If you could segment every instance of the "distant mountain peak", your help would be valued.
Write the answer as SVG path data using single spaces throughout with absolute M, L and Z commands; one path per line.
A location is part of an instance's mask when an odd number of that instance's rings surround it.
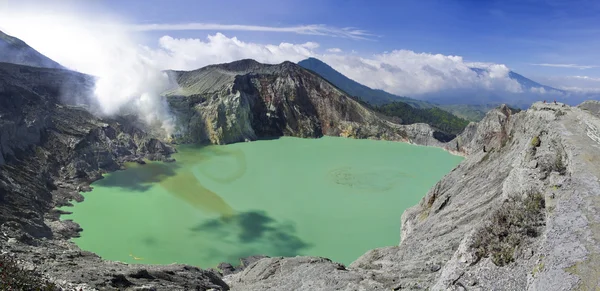
M 565 93 L 565 91 L 541 84 L 523 76 L 511 70 L 508 73 L 508 77 L 513 80 L 519 83 L 524 91 L 530 92 L 547 93 L 553 92 L 560 93 Z M 479 75 L 484 74 L 482 73 L 488 72 L 487 68 L 483 67 L 471 67 L 470 69 Z
M 353 96 L 360 97 L 360 99 L 373 105 L 379 105 L 395 101 L 403 102 L 417 108 L 431 108 L 436 106 L 427 102 L 393 94 L 380 90 L 370 88 L 360 83 L 345 76 L 324 62 L 316 58 L 311 57 L 301 61 L 297 64 L 318 74 L 344 91 Z
M 324 62 L 319 59 L 312 57 L 310 57 L 306 59 L 299 62 L 298 65 L 299 65 L 306 68 L 311 67 L 321 66 L 328 69 L 335 70 L 331 66 Z
M 21 40 L 17 38 L 0 31 L 0 62 L 10 63 L 35 67 L 65 69 L 63 66 L 40 53 Z
M 418 95 L 420 100 L 392 94 L 382 90 L 372 89 L 343 75 L 321 60 L 312 57 L 299 62 L 298 64 L 321 75 L 326 79 L 351 95 L 360 97 L 364 101 L 376 105 L 380 105 L 395 101 L 405 102 L 416 108 L 427 108 L 461 104 L 466 105 L 494 105 L 505 103 L 522 108 L 528 108 L 533 102 L 548 98 L 555 98 L 565 101 L 566 91 L 541 84 L 512 71 L 508 71 L 508 78 L 519 83 L 522 92 L 512 92 L 486 89 L 485 86 L 475 86 L 471 88 L 455 88 Z M 474 66 L 469 68 L 480 76 L 489 73 L 492 66 L 488 64 L 481 64 L 481 66 Z
M 326 66 L 330 66 L 328 64 L 317 58 L 313 57 L 310 57 L 306 59 L 301 61 L 302 62 L 306 63 L 307 62 L 314 62 L 319 63 Z

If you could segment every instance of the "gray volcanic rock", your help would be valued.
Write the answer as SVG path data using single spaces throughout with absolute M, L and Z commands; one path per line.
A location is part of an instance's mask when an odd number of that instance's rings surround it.
M 600 117 L 600 101 L 594 100 L 588 100 L 579 105 L 578 108 L 588 111 L 593 114 L 599 117 Z
M 503 105 L 487 113 L 485 118 L 478 123 L 471 122 L 461 134 L 452 141 L 447 143 L 444 147 L 448 150 L 460 155 L 469 155 L 477 151 L 485 151 L 490 150 L 495 147 L 499 147 L 509 139 L 510 137 L 506 127 L 514 113 L 508 106 Z M 486 150 L 482 149 L 485 144 Z
M 107 261 L 90 252 L 80 250 L 72 242 L 64 240 L 56 240 L 52 241 L 42 241 L 36 246 L 21 245 L 17 243 L 10 243 L 3 246 L 2 250 L 17 256 L 25 268 L 33 270 L 42 274 L 64 290 L 187 290 L 230 290 L 227 285 L 216 272 L 200 269 L 196 267 L 178 264 L 164 265 L 132 265 L 119 262 Z
M 40 53 L 19 39 L 6 34 L 0 31 L 0 62 L 3 62 L 31 66 L 45 68 L 64 69 L 64 67 Z
M 169 104 L 177 117 L 181 134 L 176 138 L 183 142 L 192 142 L 224 144 L 267 137 L 290 136 L 309 138 L 316 138 L 324 135 L 402 141 L 441 147 L 442 143 L 433 138 L 435 130 L 425 124 L 400 125 L 383 116 L 368 109 L 319 76 L 291 62 L 274 65 L 261 64 L 252 60 L 241 60 L 233 63 L 209 66 L 190 72 L 174 71 L 168 72 L 179 86 L 165 93 L 168 97 Z
M 362 272 L 349 271 L 341 264 L 333 262 L 329 259 L 313 257 L 296 257 L 292 258 L 275 257 L 260 260 L 246 268 L 240 273 L 224 277 L 226 281 L 232 288 L 232 290 L 379 290 L 383 290 L 383 284 L 374 280 L 376 278 L 367 276 L 367 272 Z
M 401 245 L 371 250 L 351 264 L 345 271 L 335 270 L 335 263 L 308 258 L 280 258 L 264 259 L 250 266 L 244 272 L 225 277 L 232 290 L 413 290 L 421 289 L 438 290 L 549 290 L 592 289 L 598 286 L 600 268 L 598 226 L 600 222 L 598 196 L 600 192 L 600 140 L 596 140 L 600 119 L 580 109 L 563 105 L 535 103 L 529 110 L 514 114 L 502 107 L 489 113 L 479 125 L 475 124 L 448 146 L 467 155 L 465 160 L 431 189 L 418 205 L 407 210 L 402 216 L 402 238 Z
M 216 273 L 182 265 L 162 266 L 135 266 L 101 260 L 97 255 L 82 251 L 69 239 L 77 235 L 81 229 L 74 221 L 59 221 L 60 211 L 52 210 L 55 206 L 68 205 L 70 200 L 82 200 L 79 190 L 89 190 L 89 184 L 93 181 L 102 178 L 101 174 L 120 169 L 125 161 L 158 160 L 168 160 L 173 148 L 148 134 L 149 130 L 133 116 L 120 117 L 115 119 L 100 118 L 90 113 L 91 102 L 85 102 L 86 92 L 92 84 L 89 77 L 64 70 L 45 69 L 0 63 L 0 196 L 0 249 L 3 254 L 14 255 L 24 269 L 37 271 L 66 290 L 74 290 L 138 288 L 169 290 L 228 290 L 227 286 Z M 81 97 L 82 103 L 60 93 L 67 85 L 70 92 L 78 94 L 70 97 Z
M 221 272 L 224 276 L 240 272 L 242 271 L 249 266 L 258 261 L 265 258 L 269 258 L 267 256 L 259 255 L 255 255 L 253 256 L 242 258 L 240 258 L 240 265 L 235 267 L 233 265 L 224 262 L 219 264 L 217 267 Z
M 88 76 L 60 70 L 0 64 L 0 148 L 2 159 L 0 167 L 0 250 L 16 258 L 23 269 L 32 270 L 68 290 L 326 290 L 540 290 L 595 289 L 600 277 L 600 199 L 600 123 L 595 102 L 587 102 L 579 107 L 537 103 L 528 110 L 516 113 L 504 106 L 489 112 L 481 123 L 473 123 L 453 141 L 443 144 L 432 139 L 433 130 L 425 125 L 400 126 L 368 110 L 319 77 L 290 63 L 268 66 L 249 61 L 213 66 L 192 72 L 171 72 L 181 86 L 169 92 L 169 100 L 186 132 L 175 138 L 186 141 L 225 143 L 270 136 L 318 137 L 324 135 L 396 140 L 439 146 L 466 156 L 465 160 L 432 188 L 419 203 L 403 213 L 400 245 L 371 250 L 348 266 L 316 257 L 272 258 L 257 257 L 242 261 L 243 270 L 221 265 L 233 273 L 223 277 L 218 272 L 182 265 L 154 266 L 105 261 L 94 254 L 83 251 L 70 241 L 81 229 L 75 222 L 58 220 L 61 212 L 52 208 L 82 199 L 78 191 L 90 191 L 89 183 L 100 178 L 103 173 L 120 169 L 125 161 L 141 161 L 146 158 L 166 161 L 174 149 L 157 138 L 134 116 L 101 118 L 93 114 L 94 103 L 84 98 L 93 83 Z

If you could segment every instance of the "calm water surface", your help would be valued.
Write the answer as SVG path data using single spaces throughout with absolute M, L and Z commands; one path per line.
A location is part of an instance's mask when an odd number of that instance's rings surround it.
M 175 163 L 149 163 L 145 165 L 129 164 L 127 169 L 109 174 L 93 184 L 93 192 L 84 193 L 85 201 L 63 209 L 74 212 L 62 218 L 77 221 L 84 230 L 75 241 L 82 249 L 92 251 L 107 259 L 135 263 L 161 264 L 184 263 L 204 268 L 213 267 L 224 261 L 236 264 L 239 258 L 251 255 L 288 256 L 302 255 L 321 256 L 348 264 L 370 249 L 399 244 L 400 216 L 405 209 L 418 203 L 431 187 L 463 159 L 439 149 L 392 142 L 336 138 L 302 139 L 285 137 L 280 139 L 209 147 L 179 147 Z

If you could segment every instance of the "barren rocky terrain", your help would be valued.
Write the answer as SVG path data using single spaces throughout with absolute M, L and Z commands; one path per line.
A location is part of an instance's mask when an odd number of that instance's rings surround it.
M 536 103 L 529 110 L 513 115 L 505 107 L 489 112 L 482 122 L 471 127 L 447 147 L 465 154 L 468 158 L 427 193 L 419 204 L 402 214 L 402 240 L 399 246 L 371 250 L 346 268 L 325 260 L 310 258 L 274 258 L 261 260 L 241 273 L 225 278 L 233 290 L 387 290 L 592 290 L 599 286 L 598 245 L 598 210 L 600 145 L 597 140 L 597 132 L 600 120 L 596 111 L 599 103 L 592 101 L 577 107 L 555 104 Z
M 528 290 L 597 289 L 600 269 L 598 265 L 600 170 L 600 105 L 592 100 L 575 108 L 560 104 L 535 103 L 529 110 L 515 113 L 505 106 L 489 112 L 481 122 L 472 124 L 452 142 L 442 143 L 433 138 L 434 129 L 426 125 L 400 126 L 370 111 L 318 76 L 289 63 L 269 67 L 248 60 L 189 72 L 170 72 L 181 86 L 168 92 L 169 101 L 180 123 L 177 141 L 221 144 L 284 135 L 314 138 L 325 135 L 394 140 L 441 147 L 467 158 L 431 189 L 417 205 L 402 214 L 402 241 L 396 246 L 371 250 L 347 267 L 324 258 L 303 257 L 287 258 L 254 258 L 244 261 L 241 268 L 223 265 L 221 270 L 205 270 L 183 265 L 153 266 L 104 261 L 94 254 L 80 250 L 70 239 L 81 230 L 75 222 L 58 220 L 60 212 L 53 208 L 83 198 L 78 192 L 89 190 L 89 184 L 106 172 L 118 170 L 125 161 L 159 160 L 173 162 L 168 156 L 175 150 L 134 117 L 103 118 L 95 115 L 93 102 L 78 98 L 85 95 L 92 81 L 86 76 L 59 69 L 43 69 L 0 63 L 0 139 L 2 158 L 0 172 L 0 248 L 5 255 L 13 256 L 23 268 L 34 271 L 67 290 L 391 290 Z

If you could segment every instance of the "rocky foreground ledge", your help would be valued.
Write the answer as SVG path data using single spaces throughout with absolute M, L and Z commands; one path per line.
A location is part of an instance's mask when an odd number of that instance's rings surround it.
M 82 230 L 74 221 L 59 221 L 60 211 L 54 209 L 83 199 L 79 192 L 90 190 L 89 184 L 101 178 L 102 174 L 120 169 L 125 162 L 147 159 L 169 161 L 174 149 L 157 138 L 157 130 L 139 122 L 135 116 L 104 118 L 94 113 L 98 105 L 83 96 L 91 96 L 94 84 L 93 77 L 62 69 L 47 69 L 0 63 L 0 247 L 3 258 L 8 258 L 24 268 L 66 289 L 149 289 L 172 290 L 209 289 L 226 290 L 230 287 L 222 280 L 222 274 L 241 270 L 232 266 L 219 272 L 180 265 L 162 266 L 143 266 L 104 261 L 94 254 L 80 250 L 70 239 Z M 174 72 L 182 90 L 168 99 L 187 135 L 176 138 L 183 142 L 207 142 L 219 144 L 275 136 L 319 137 L 324 135 L 393 140 L 432 145 L 444 145 L 434 138 L 435 130 L 424 124 L 402 126 L 376 114 L 318 76 L 288 62 L 278 65 L 265 65 L 249 60 L 213 66 L 190 73 Z M 201 85 L 210 80 L 220 80 L 210 86 Z M 245 260 L 241 267 L 249 266 L 250 260 Z
M 445 146 L 450 150 L 456 150 L 468 156 L 461 164 L 434 186 L 419 204 L 402 214 L 402 241 L 399 246 L 371 250 L 347 267 L 324 258 L 306 257 L 284 258 L 264 258 L 248 264 L 243 270 L 224 276 L 221 272 L 180 265 L 161 266 L 133 265 L 103 261 L 94 254 L 82 251 L 59 234 L 68 222 L 58 222 L 47 215 L 46 221 L 51 227 L 54 237 L 35 239 L 9 231 L 8 223 L 3 224 L 2 249 L 18 256 L 24 263 L 62 285 L 84 289 L 177 290 L 413 290 L 421 289 L 440 290 L 545 290 L 592 289 L 597 287 L 600 269 L 598 255 L 600 192 L 600 102 L 588 102 L 576 107 L 561 105 L 536 103 L 529 110 L 513 114 L 504 107 L 491 111 L 481 123 L 471 126 L 459 137 Z
M 513 114 L 504 107 L 489 112 L 481 123 L 472 125 L 459 137 L 447 145 L 448 149 L 466 154 L 467 158 L 461 164 L 434 186 L 418 205 L 411 208 L 402 215 L 402 241 L 399 246 L 371 250 L 347 267 L 319 258 L 272 258 L 260 260 L 240 273 L 224 277 L 232 290 L 533 290 L 592 290 L 599 286 L 600 270 L 599 248 L 600 244 L 600 199 L 600 103 L 592 101 L 575 107 L 558 104 L 535 103 L 529 110 Z
M 244 262 L 242 268 L 223 265 L 221 270 L 205 270 L 183 265 L 156 266 L 127 264 L 102 260 L 95 254 L 81 250 L 69 240 L 81 230 L 76 223 L 58 220 L 60 213 L 53 208 L 82 198 L 79 193 L 103 173 L 119 169 L 123 162 L 147 158 L 168 161 L 173 148 L 148 134 L 149 129 L 129 118 L 107 119 L 90 114 L 87 109 L 58 99 L 55 84 L 72 84 L 91 84 L 86 76 L 66 71 L 38 69 L 2 64 L 0 68 L 0 111 L 3 122 L 0 126 L 0 150 L 4 158 L 0 163 L 0 247 L 4 255 L 13 257 L 22 268 L 41 274 L 47 279 L 68 290 L 377 290 L 431 289 L 436 290 L 521 290 L 594 289 L 600 277 L 598 249 L 600 193 L 600 103 L 588 102 L 574 108 L 560 104 L 535 103 L 529 110 L 514 114 L 505 106 L 492 111 L 480 123 L 469 125 L 464 133 L 449 143 L 436 145 L 467 157 L 462 163 L 433 187 L 420 203 L 402 214 L 402 242 L 397 246 L 372 250 L 347 267 L 323 258 L 306 257 L 284 258 L 255 258 Z M 341 128 L 351 123 L 360 126 L 374 124 L 390 133 L 396 132 L 393 127 L 342 96 L 342 92 L 302 71 L 291 71 L 320 89 L 308 96 L 333 96 L 339 103 L 325 104 L 315 113 L 323 119 L 306 125 L 333 124 L 333 129 L 320 129 L 322 133 L 340 135 L 348 133 Z M 224 141 L 235 136 L 237 126 L 224 131 L 219 129 L 220 120 L 207 115 L 198 119 L 216 132 L 205 135 L 213 142 Z M 360 117 L 349 116 L 327 122 L 333 108 L 341 104 L 351 107 Z M 229 98 L 233 101 L 253 100 L 257 98 L 228 93 L 226 83 L 221 98 Z M 211 106 L 213 100 L 203 100 L 193 108 L 207 107 L 196 112 L 187 112 L 194 118 Z M 284 128 L 280 133 L 290 135 L 304 133 L 308 127 Z M 258 135 L 260 127 L 255 124 L 239 132 Z M 425 143 L 406 135 L 398 133 L 397 140 Z M 349 137 L 384 138 L 376 133 Z M 285 86 L 267 92 L 284 92 Z M 243 86 L 261 83 L 252 81 Z

